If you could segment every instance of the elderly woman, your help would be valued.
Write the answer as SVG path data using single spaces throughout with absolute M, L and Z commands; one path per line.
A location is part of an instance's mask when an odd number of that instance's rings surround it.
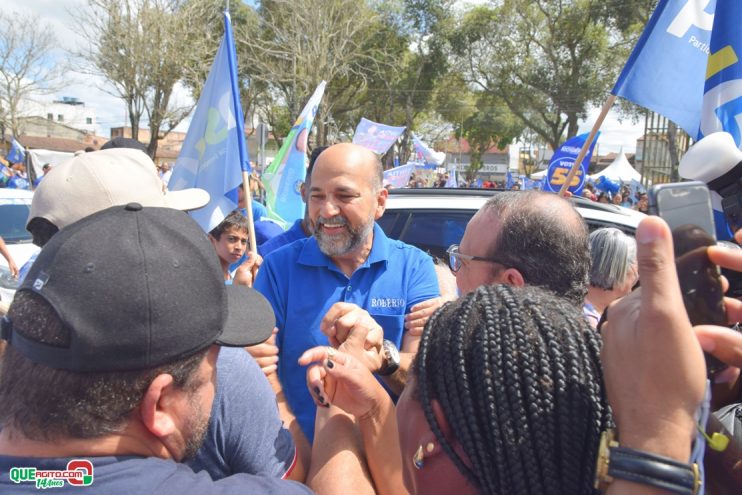
M 628 294 L 639 279 L 636 264 L 636 243 L 633 237 L 627 235 L 615 228 L 602 228 L 592 232 L 589 237 L 589 242 L 591 261 L 588 290 L 583 311 L 585 317 L 594 329 L 596 327 L 606 307 L 612 302 Z

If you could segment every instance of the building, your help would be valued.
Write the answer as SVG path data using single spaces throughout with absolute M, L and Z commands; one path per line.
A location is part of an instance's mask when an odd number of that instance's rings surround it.
M 483 165 L 475 174 L 475 178 L 487 181 L 500 181 L 505 179 L 508 170 L 510 158 L 509 155 L 509 146 L 502 150 L 494 146 L 481 155 Z M 450 166 L 454 165 L 460 175 L 467 175 L 471 162 L 470 146 L 467 140 L 463 138 L 457 139 L 452 137 L 435 148 L 442 149 L 446 154 L 446 163 Z
M 95 109 L 87 105 L 82 101 L 76 98 L 70 97 L 63 97 L 59 100 L 48 102 L 27 101 L 24 106 L 23 115 L 31 117 L 42 117 L 51 122 L 61 124 L 93 134 L 97 134 L 99 132 Z

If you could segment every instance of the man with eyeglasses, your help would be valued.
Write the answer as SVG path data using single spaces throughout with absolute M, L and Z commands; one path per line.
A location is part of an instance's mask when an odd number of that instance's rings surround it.
M 531 285 L 542 286 L 568 299 L 581 307 L 587 290 L 587 275 L 590 263 L 587 228 L 581 216 L 568 201 L 557 195 L 533 191 L 499 193 L 490 198 L 468 223 L 460 245 L 453 245 L 448 249 L 450 269 L 454 272 L 460 294 L 469 293 L 481 285 L 502 283 L 516 286 Z

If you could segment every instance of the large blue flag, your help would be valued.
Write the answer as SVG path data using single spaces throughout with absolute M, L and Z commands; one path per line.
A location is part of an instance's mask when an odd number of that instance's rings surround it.
M 574 137 L 566 141 L 554 152 L 549 165 L 545 179 L 542 185 L 543 190 L 558 193 L 565 182 L 568 174 L 574 164 L 577 157 L 590 133 L 585 133 Z M 599 137 L 599 133 L 592 142 L 583 160 L 568 189 L 571 193 L 577 195 L 581 194 L 587 175 L 587 171 L 593 151 Z
M 13 138 L 11 143 L 11 147 L 6 157 L 7 161 L 12 164 L 24 162 L 25 154 L 25 150 L 21 144 L 14 138 Z
M 703 99 L 700 138 L 717 131 L 725 131 L 731 134 L 738 147 L 742 146 L 742 136 L 739 128 L 742 123 L 742 63 L 739 59 L 742 55 L 742 4 L 737 0 L 717 0 L 710 46 L 710 52 L 705 73 L 705 93 Z
M 660 0 L 645 29 L 617 81 L 612 93 L 630 100 L 644 107 L 663 115 L 676 123 L 692 137 L 699 136 L 706 69 L 717 0 Z M 727 20 L 735 26 L 736 34 L 739 34 L 739 17 Z M 719 4 L 735 4 L 734 0 L 719 0 Z
M 326 82 L 322 80 L 300 114 L 284 141 L 280 150 L 263 174 L 263 182 L 266 192 L 266 204 L 268 208 L 268 217 L 272 219 L 286 227 L 298 219 L 303 218 L 305 206 L 300 194 L 300 188 L 306 176 L 307 158 L 306 152 L 308 135 L 311 129 L 318 108 L 324 93 Z
M 355 131 L 352 142 L 365 147 L 379 154 L 384 154 L 394 143 L 405 130 L 404 126 L 398 127 L 381 124 L 362 118 Z
M 181 151 L 177 159 L 169 185 L 171 190 L 179 190 L 196 187 L 206 190 L 211 198 L 207 206 L 189 213 L 207 233 L 218 225 L 237 205 L 237 189 L 242 185 L 242 172 L 250 169 L 244 133 L 244 123 L 237 82 L 237 72 L 236 57 L 229 14 L 224 12 L 225 33 L 198 102 Z

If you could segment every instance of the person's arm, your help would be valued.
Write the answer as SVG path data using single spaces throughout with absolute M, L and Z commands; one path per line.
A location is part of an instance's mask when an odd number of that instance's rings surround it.
M 16 278 L 18 275 L 19 270 L 6 245 L 1 236 L 0 239 L 0 254 L 7 260 L 9 268 L 11 275 L 11 277 Z
M 269 383 L 276 394 L 276 399 L 280 418 L 283 422 L 284 426 L 290 431 L 296 447 L 296 463 L 294 467 L 287 478 L 288 479 L 304 482 L 307 476 L 310 464 L 311 453 L 311 449 L 310 445 L 289 405 L 281 386 L 277 374 L 273 373 L 268 378 Z
M 357 471 L 351 477 L 359 479 L 358 463 L 362 469 L 366 463 L 378 494 L 398 494 L 405 493 L 402 471 L 402 463 L 394 405 L 386 392 L 365 366 L 349 354 L 334 351 L 331 357 L 327 347 L 316 347 L 305 352 L 300 359 L 300 364 L 309 366 L 307 373 L 307 382 L 310 392 L 318 406 L 315 434 L 315 442 L 312 455 L 312 472 L 322 472 L 333 471 L 325 465 L 339 450 L 354 453 L 344 461 Z M 338 407 L 355 418 L 362 437 L 362 452 L 357 450 L 357 433 L 348 421 L 336 420 L 334 425 L 326 422 L 325 418 L 336 416 Z M 326 478 L 316 478 L 311 472 L 308 479 L 311 487 L 324 494 Z M 354 336 L 345 343 L 357 339 L 355 345 L 362 345 L 363 337 Z M 339 494 L 344 487 L 339 487 Z

